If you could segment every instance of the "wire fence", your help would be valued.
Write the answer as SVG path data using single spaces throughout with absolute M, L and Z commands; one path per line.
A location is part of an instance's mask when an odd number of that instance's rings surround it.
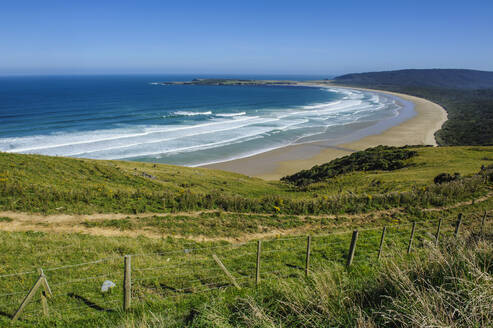
M 375 261 L 401 250 L 407 252 L 436 243 L 442 238 L 467 231 L 478 234 L 491 230 L 491 213 L 480 214 L 414 223 L 393 224 L 385 227 L 379 226 L 323 234 L 286 237 L 209 247 L 180 249 L 165 252 L 132 254 L 124 256 L 114 256 L 81 263 L 70 263 L 66 265 L 8 273 L 0 275 L 0 314 L 16 319 L 20 317 L 27 321 L 35 321 L 44 316 L 61 318 L 75 310 L 79 314 L 128 310 L 137 304 L 155 303 L 233 287 L 240 288 L 257 284 L 264 280 L 284 278 L 300 278 L 332 262 L 350 265 Z M 106 292 L 102 288 L 102 283 L 113 282 Z M 36 287 L 42 277 L 46 279 L 48 287 L 41 283 Z M 33 290 L 38 294 L 28 299 Z

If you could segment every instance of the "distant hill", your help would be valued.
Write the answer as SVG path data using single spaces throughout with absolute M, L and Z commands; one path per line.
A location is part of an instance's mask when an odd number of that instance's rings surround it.
M 349 74 L 339 76 L 334 79 L 335 83 L 363 84 L 386 85 L 391 86 L 395 85 L 412 87 L 421 86 L 452 89 L 484 89 L 493 88 L 493 72 L 461 69 L 407 69 L 405 70 L 361 73 Z
M 406 70 L 366 73 L 349 74 L 336 77 L 332 82 L 339 85 L 370 88 L 403 93 L 427 99 L 443 106 L 448 114 L 448 120 L 435 135 L 438 144 L 442 146 L 447 145 L 493 145 L 493 84 L 493 72 L 459 69 L 406 69 Z

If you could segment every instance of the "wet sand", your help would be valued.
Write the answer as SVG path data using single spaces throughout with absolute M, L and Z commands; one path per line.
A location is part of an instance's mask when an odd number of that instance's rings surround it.
M 408 95 L 384 91 L 358 88 L 348 88 L 378 92 L 399 98 L 405 102 L 411 102 L 414 106 L 415 115 L 393 126 L 380 128 L 370 127 L 367 131 L 363 129 L 345 141 L 326 140 L 288 146 L 245 158 L 207 165 L 203 167 L 240 173 L 269 180 L 277 180 L 286 175 L 292 174 L 298 171 L 310 168 L 315 165 L 321 164 L 356 151 L 379 145 L 399 146 L 408 145 L 436 145 L 434 135 L 447 119 L 447 112 L 439 105 L 424 99 Z M 363 137 L 359 135 L 367 133 Z

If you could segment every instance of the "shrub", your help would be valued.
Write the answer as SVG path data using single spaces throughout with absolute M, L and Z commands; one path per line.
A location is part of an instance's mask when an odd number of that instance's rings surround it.
M 289 176 L 283 177 L 282 181 L 291 183 L 298 186 L 305 186 L 312 183 L 321 181 L 347 173 L 357 171 L 363 171 L 382 170 L 389 171 L 399 169 L 409 165 L 407 160 L 417 155 L 417 152 L 407 149 L 409 147 L 402 147 L 378 146 L 373 148 L 369 148 L 363 151 L 356 152 L 350 155 L 339 158 L 319 166 L 315 166 L 308 170 L 304 170 Z
M 448 174 L 450 173 L 441 173 L 434 178 L 434 183 L 437 184 L 447 183 L 453 181 L 460 179 L 460 174 L 458 173 L 454 173 L 454 175 Z
M 484 176 L 485 180 L 485 183 L 492 182 L 493 182 L 493 164 L 491 165 L 489 165 L 486 167 L 483 166 L 481 169 L 480 174 Z

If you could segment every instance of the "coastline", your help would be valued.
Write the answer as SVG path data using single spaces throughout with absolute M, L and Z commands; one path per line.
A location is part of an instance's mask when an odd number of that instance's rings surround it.
M 372 133 L 350 140 L 333 143 L 325 141 L 318 141 L 287 146 L 255 155 L 239 159 L 206 165 L 202 167 L 240 173 L 261 178 L 267 180 L 278 180 L 282 177 L 329 161 L 349 154 L 353 152 L 380 145 L 398 146 L 423 144 L 430 145 L 436 145 L 434 135 L 447 119 L 447 113 L 441 106 L 425 99 L 403 94 L 379 90 L 353 87 L 348 87 L 328 84 L 322 85 L 309 84 L 310 86 L 325 87 L 334 87 L 375 92 L 393 96 L 413 104 L 415 115 L 405 120 L 376 133 Z M 301 83 L 297 85 L 308 85 Z

